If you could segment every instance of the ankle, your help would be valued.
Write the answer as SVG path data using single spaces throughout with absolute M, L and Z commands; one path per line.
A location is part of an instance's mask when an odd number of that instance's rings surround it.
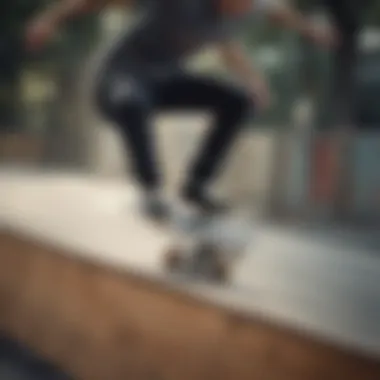
M 208 192 L 208 188 L 207 187 L 204 183 L 198 182 L 193 182 L 186 184 L 183 188 L 182 193 L 184 197 L 191 197 L 198 196 L 202 194 L 204 194 Z

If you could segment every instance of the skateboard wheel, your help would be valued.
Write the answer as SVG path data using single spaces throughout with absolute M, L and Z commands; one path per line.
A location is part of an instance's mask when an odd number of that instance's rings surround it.
M 218 258 L 215 262 L 215 265 L 213 269 L 213 276 L 217 282 L 227 282 L 229 277 L 229 269 L 226 264 L 219 259 Z
M 224 282 L 228 281 L 229 275 L 229 267 L 226 261 L 222 259 L 218 250 L 218 247 L 211 245 L 203 245 L 198 248 L 198 252 L 195 256 L 197 272 L 203 273 L 203 275 L 217 282 Z
M 171 248 L 167 253 L 165 259 L 165 267 L 169 270 L 171 271 L 176 270 L 181 266 L 181 254 L 179 250 L 175 248 Z

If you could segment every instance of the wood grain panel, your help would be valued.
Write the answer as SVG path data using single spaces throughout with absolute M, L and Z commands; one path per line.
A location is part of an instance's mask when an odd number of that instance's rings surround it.
M 73 259 L 56 249 L 3 233 L 0 238 L 0 329 L 34 349 L 48 359 L 79 379 L 88 380 L 142 379 L 147 380 L 299 380 L 374 380 L 380 378 L 380 362 L 309 339 L 305 336 L 274 326 L 261 320 L 249 319 L 202 303 L 147 281 Z

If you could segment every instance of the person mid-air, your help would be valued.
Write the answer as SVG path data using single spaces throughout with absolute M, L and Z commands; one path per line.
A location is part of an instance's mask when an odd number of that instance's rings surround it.
M 227 209 L 227 204 L 213 197 L 209 191 L 209 185 L 217 173 L 247 118 L 254 112 L 267 107 L 270 102 L 270 94 L 264 78 L 253 66 L 239 43 L 235 41 L 237 31 L 250 20 L 250 16 L 264 11 L 268 18 L 285 27 L 292 28 L 311 40 L 326 47 L 334 46 L 337 34 L 331 29 L 318 27 L 295 10 L 290 9 L 279 0 L 148 0 L 144 14 L 137 26 L 123 34 L 107 55 L 97 78 L 96 103 L 103 115 L 118 126 L 126 146 L 126 153 L 130 155 L 135 176 L 140 186 L 146 211 L 149 216 L 158 219 L 168 217 L 170 209 L 161 192 L 162 180 L 156 157 L 155 144 L 151 129 L 151 116 L 160 111 L 173 110 L 210 110 L 213 115 L 213 122 L 187 174 L 186 180 L 180 192 L 182 199 L 188 204 L 207 213 L 218 213 Z M 100 12 L 111 0 L 62 0 L 35 17 L 28 26 L 26 38 L 29 49 L 37 50 L 43 47 L 67 19 L 90 12 Z M 202 48 L 212 44 L 219 49 L 222 60 L 242 84 L 233 85 L 211 76 L 198 75 L 185 68 L 184 60 Z M 138 6 L 139 0 L 125 0 L 125 6 Z

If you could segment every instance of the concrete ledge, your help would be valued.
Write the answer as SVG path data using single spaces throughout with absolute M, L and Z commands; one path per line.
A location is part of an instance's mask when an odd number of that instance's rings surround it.
M 26 172 L 5 171 L 0 174 L 0 222 L 4 228 L 34 240 L 38 239 L 43 245 L 52 244 L 74 258 L 135 274 L 173 288 L 198 299 L 225 309 L 233 310 L 240 315 L 257 316 L 302 332 L 310 337 L 377 358 L 380 354 L 379 303 L 380 290 L 378 283 L 380 267 L 376 252 L 365 244 L 354 244 L 346 239 L 327 239 L 315 233 L 298 228 L 291 230 L 279 226 L 257 223 L 253 226 L 251 242 L 244 257 L 238 263 L 232 274 L 230 283 L 224 287 L 172 278 L 164 272 L 161 264 L 162 256 L 172 244 L 171 232 L 158 229 L 146 221 L 136 209 L 138 194 L 133 186 L 83 175 L 79 173 L 55 172 Z

